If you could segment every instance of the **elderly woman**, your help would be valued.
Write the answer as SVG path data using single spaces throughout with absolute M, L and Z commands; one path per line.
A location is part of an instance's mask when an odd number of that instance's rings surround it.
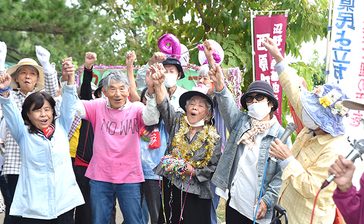
M 295 142 L 292 147 L 292 151 L 278 140 L 273 143 L 270 149 L 271 155 L 283 160 L 282 167 L 283 170 L 282 177 L 283 182 L 278 201 L 280 205 L 286 209 L 289 223 L 307 223 L 312 219 L 311 223 L 325 224 L 334 222 L 336 208 L 332 196 L 337 185 L 332 184 L 323 189 L 322 184 L 327 177 L 329 167 L 335 160 L 349 146 L 344 136 L 345 132 L 343 122 L 343 117 L 347 114 L 347 109 L 343 107 L 342 103 L 347 97 L 339 87 L 331 84 L 327 84 L 316 87 L 311 93 L 302 85 L 301 79 L 294 71 L 287 66 L 282 55 L 273 40 L 269 38 L 264 44 L 277 63 L 275 68 L 279 75 L 280 83 L 298 116 L 299 115 L 304 127 L 297 137 Z M 312 216 L 314 207 L 315 197 L 320 189 L 322 189 L 318 198 L 314 212 L 314 216 Z
M 283 129 L 274 115 L 274 111 L 278 108 L 278 101 L 275 97 L 272 87 L 266 82 L 262 81 L 256 81 L 250 84 L 247 91 L 241 98 L 241 105 L 248 112 L 243 112 L 239 110 L 230 91 L 224 85 L 224 77 L 220 67 L 215 66 L 208 72 L 214 82 L 215 88 L 215 95 L 226 126 L 230 133 L 224 152 L 220 160 L 215 173 L 212 179 L 217 188 L 216 192 L 222 197 L 227 199 L 226 208 L 226 222 L 231 224 L 240 223 L 270 223 L 272 215 L 273 208 L 277 200 L 279 190 L 281 186 L 281 171 L 279 167 L 279 163 L 269 158 L 269 147 L 271 143 L 275 138 L 279 138 L 283 133 Z
M 167 153 L 155 170 L 156 173 L 163 176 L 163 181 L 164 213 L 167 223 L 186 223 L 190 224 L 197 223 L 207 224 L 211 223 L 210 216 L 211 201 L 213 195 L 210 189 L 210 179 L 216 167 L 221 152 L 221 148 L 220 138 L 211 122 L 213 110 L 213 101 L 206 95 L 197 91 L 190 91 L 182 94 L 179 101 L 180 107 L 184 109 L 185 113 L 176 112 L 169 101 L 165 90 L 163 84 L 165 77 L 165 70 L 161 64 L 151 66 L 151 71 L 158 109 L 164 121 L 170 137 Z
M 69 156 L 69 145 L 67 136 L 75 114 L 76 96 L 76 87 L 74 84 L 74 68 L 70 60 L 64 61 L 64 68 L 69 77 L 68 85 L 64 89 L 64 99 L 61 108 L 61 115 L 56 119 L 55 102 L 50 95 L 44 92 L 36 92 L 29 95 L 25 100 L 20 113 L 15 102 L 13 94 L 10 90 L 11 78 L 9 74 L 4 74 L 0 75 L 0 102 L 3 110 L 6 123 L 12 135 L 20 147 L 20 152 L 22 165 L 20 169 L 19 181 L 17 184 L 13 201 L 10 210 L 10 215 L 18 216 L 22 217 L 21 223 L 73 223 L 73 214 L 72 209 L 77 206 L 84 203 L 84 200 L 76 182 Z
M 11 87 L 12 87 L 11 93 L 16 104 L 20 112 L 24 99 L 30 94 L 36 91 L 43 90 L 43 89 L 52 96 L 56 96 L 58 88 L 57 79 L 57 73 L 53 64 L 50 63 L 50 54 L 47 50 L 40 46 L 36 46 L 36 53 L 38 60 L 42 66 L 39 66 L 37 62 L 30 58 L 23 58 L 15 65 L 7 69 L 7 73 L 12 77 Z M 18 218 L 16 217 L 9 216 L 9 209 L 15 192 L 21 165 L 21 159 L 19 147 L 12 135 L 9 128 L 8 129 L 5 124 L 5 133 L 6 133 L 4 141 L 5 148 L 4 163 L 1 175 L 6 176 L 6 185 L 1 189 L 10 197 L 5 197 L 6 211 L 4 222 L 6 224 L 17 223 Z M 4 42 L 0 42 L 0 58 L 4 58 L 4 63 L 6 57 L 7 47 Z M 1 68 L 4 65 L 0 65 Z

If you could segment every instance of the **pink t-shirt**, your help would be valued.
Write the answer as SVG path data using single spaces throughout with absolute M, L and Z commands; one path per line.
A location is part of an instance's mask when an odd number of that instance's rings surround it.
M 140 144 L 139 129 L 144 125 L 142 117 L 142 113 L 144 105 L 139 102 L 128 103 L 121 109 L 112 109 L 106 106 L 106 99 L 97 99 L 90 101 L 82 101 L 85 108 L 86 114 L 85 118 L 91 122 L 94 130 L 94 134 L 93 155 L 85 175 L 90 179 L 95 180 L 113 183 L 134 183 L 143 182 L 144 178 L 142 170 L 140 152 Z

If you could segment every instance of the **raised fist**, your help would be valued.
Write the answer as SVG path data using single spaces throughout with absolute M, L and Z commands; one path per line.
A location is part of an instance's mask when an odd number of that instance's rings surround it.
M 6 73 L 5 73 L 1 75 L 0 76 L 0 89 L 4 89 L 8 87 L 9 85 L 10 87 L 11 81 L 12 80 L 10 75 Z
M 93 52 L 86 52 L 85 57 L 85 62 L 84 66 L 88 69 L 92 69 L 91 68 L 97 59 L 97 54 Z
M 136 60 L 136 55 L 134 51 L 128 51 L 126 54 L 126 65 L 128 66 L 132 66 Z

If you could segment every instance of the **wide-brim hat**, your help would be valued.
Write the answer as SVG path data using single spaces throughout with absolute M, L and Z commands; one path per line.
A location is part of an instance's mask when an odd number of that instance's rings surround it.
M 325 84 L 316 88 L 313 92 L 309 92 L 306 90 L 301 91 L 300 97 L 303 108 L 311 118 L 319 127 L 319 128 L 335 137 L 344 134 L 343 116 L 334 108 L 341 108 L 337 105 L 342 105 L 342 101 L 348 98 L 338 86 L 331 84 Z M 325 104 L 328 100 L 330 103 Z
M 178 59 L 170 57 L 169 57 L 161 63 L 164 65 L 172 65 L 176 66 L 178 71 L 181 75 L 180 75 L 179 79 L 183 79 L 185 76 L 181 63 Z
M 182 94 L 179 99 L 179 104 L 182 109 L 186 112 L 186 105 L 187 101 L 193 97 L 194 96 L 198 96 L 203 98 L 207 100 L 211 107 L 211 113 L 213 113 L 213 109 L 214 105 L 212 99 L 207 95 L 199 91 L 190 90 L 192 91 L 188 91 Z
M 255 81 L 250 84 L 248 88 L 247 92 L 244 93 L 240 100 L 241 104 L 244 109 L 247 109 L 246 98 L 248 96 L 253 93 L 258 93 L 262 94 L 268 98 L 271 103 L 272 101 L 273 107 L 273 111 L 277 110 L 278 106 L 278 101 L 274 94 L 273 88 L 272 88 L 270 84 L 265 81 L 262 81 L 258 80 L 260 81 Z
M 349 109 L 358 110 L 364 110 L 364 101 L 355 100 L 351 99 L 345 99 L 347 100 L 343 100 L 342 104 Z
M 44 71 L 42 67 L 33 59 L 29 58 L 23 58 L 15 65 L 7 69 L 7 73 L 12 77 L 11 87 L 14 89 L 18 88 L 18 84 L 15 81 L 15 79 L 17 74 L 16 73 L 21 66 L 31 66 L 38 70 L 38 81 L 35 88 L 36 90 L 40 90 L 44 88 Z

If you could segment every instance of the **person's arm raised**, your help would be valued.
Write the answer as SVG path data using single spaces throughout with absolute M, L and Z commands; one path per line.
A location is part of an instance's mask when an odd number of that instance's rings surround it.
M 11 82 L 11 78 L 9 74 L 7 73 L 2 73 L 4 74 L 0 74 L 0 96 L 5 97 L 3 98 L 8 98 L 10 94 L 11 87 L 10 86 Z
M 284 58 L 280 51 L 278 47 L 275 43 L 273 39 L 268 37 L 265 42 L 263 42 L 264 47 L 269 51 L 272 56 L 276 61 L 277 64 L 282 61 L 284 60 Z
M 129 81 L 130 93 L 130 101 L 133 102 L 140 101 L 140 97 L 137 91 L 137 88 L 134 75 L 134 63 L 136 60 L 136 55 L 134 51 L 128 51 L 126 54 L 126 59 L 127 73 Z
M 94 64 L 97 59 L 97 54 L 93 52 L 86 52 L 85 55 L 85 59 L 83 76 L 82 83 L 80 89 L 80 99 L 85 100 L 91 100 L 92 98 L 92 88 L 91 86 L 92 76 L 93 70 L 92 72 L 93 66 Z
M 161 104 L 165 97 L 167 96 L 164 84 L 165 76 L 165 70 L 162 64 L 158 63 L 151 66 L 150 67 L 150 77 L 152 78 L 154 90 L 156 96 L 156 100 L 157 104 Z

